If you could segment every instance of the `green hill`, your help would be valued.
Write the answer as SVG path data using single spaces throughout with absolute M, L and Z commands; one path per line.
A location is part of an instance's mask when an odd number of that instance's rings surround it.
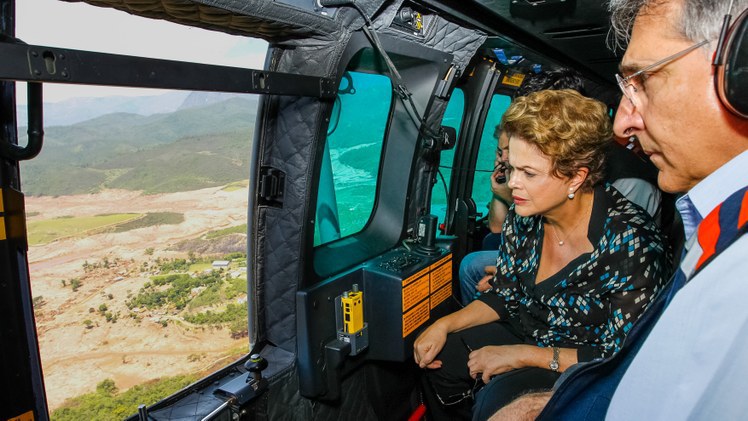
M 95 119 L 69 126 L 45 128 L 45 146 L 38 157 L 21 165 L 22 187 L 28 195 L 64 195 L 96 192 L 104 188 L 117 188 L 144 191 L 150 193 L 184 191 L 219 185 L 247 178 L 250 143 L 253 138 L 257 102 L 239 98 L 234 98 L 222 102 L 199 108 L 190 108 L 167 114 L 159 114 L 147 117 L 124 113 L 109 114 Z

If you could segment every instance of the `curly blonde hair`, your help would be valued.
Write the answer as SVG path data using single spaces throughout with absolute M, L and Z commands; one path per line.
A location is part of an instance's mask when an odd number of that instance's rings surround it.
M 537 147 L 545 155 L 551 159 L 552 167 L 552 174 L 558 177 L 572 177 L 579 168 L 587 167 L 589 171 L 586 179 L 580 188 L 588 190 L 602 180 L 605 158 L 604 146 L 612 140 L 612 124 L 605 105 L 599 101 L 585 97 L 572 89 L 538 91 L 516 99 L 509 107 L 502 117 L 501 128 L 509 138 L 515 136 Z

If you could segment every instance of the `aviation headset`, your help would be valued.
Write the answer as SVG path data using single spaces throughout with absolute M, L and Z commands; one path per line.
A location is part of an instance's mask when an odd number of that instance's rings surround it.
M 744 118 L 748 118 L 748 8 L 740 14 L 728 30 L 730 15 L 728 14 L 725 18 L 713 64 L 715 65 L 715 87 L 720 100 L 726 108 L 734 114 Z

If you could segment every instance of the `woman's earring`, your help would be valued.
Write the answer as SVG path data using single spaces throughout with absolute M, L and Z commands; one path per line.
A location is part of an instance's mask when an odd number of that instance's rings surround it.
M 569 200 L 573 199 L 575 196 L 575 194 L 571 188 L 569 190 L 569 194 L 567 196 Z

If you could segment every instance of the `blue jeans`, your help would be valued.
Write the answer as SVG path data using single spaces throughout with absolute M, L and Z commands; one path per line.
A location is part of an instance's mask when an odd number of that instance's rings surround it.
M 479 294 L 476 289 L 478 283 L 486 274 L 484 268 L 487 266 L 495 266 L 498 253 L 498 250 L 486 250 L 482 251 L 478 251 L 467 254 L 460 264 L 459 274 L 460 282 L 461 302 L 464 307 L 475 299 Z

